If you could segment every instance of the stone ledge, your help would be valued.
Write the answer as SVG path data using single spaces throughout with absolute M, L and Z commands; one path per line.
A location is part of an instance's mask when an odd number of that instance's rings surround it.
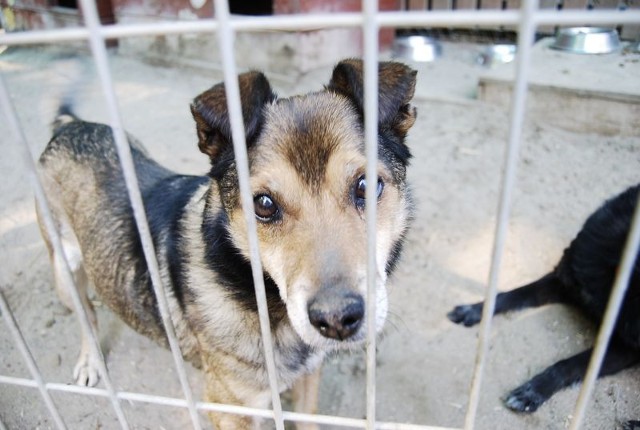
M 640 54 L 620 52 L 606 55 L 583 55 L 560 52 L 549 48 L 552 39 L 543 39 L 535 45 L 532 54 L 527 108 L 531 114 L 546 122 L 569 130 L 607 135 L 640 135 L 640 86 L 637 81 L 640 74 Z M 478 86 L 478 99 L 509 108 L 515 72 L 515 64 L 511 63 L 497 67 L 480 76 Z

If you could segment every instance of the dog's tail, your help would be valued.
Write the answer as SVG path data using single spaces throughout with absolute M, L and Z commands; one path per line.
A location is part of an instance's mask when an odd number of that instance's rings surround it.
M 52 132 L 55 134 L 62 126 L 71 122 L 79 120 L 73 111 L 73 100 L 65 95 L 61 101 L 59 105 L 57 113 L 52 124 Z
M 62 60 L 70 60 L 60 64 L 60 67 L 68 81 L 59 100 L 57 112 L 51 125 L 54 134 L 64 125 L 81 119 L 75 114 L 74 110 L 78 96 L 84 92 L 91 77 L 90 62 L 83 58 L 74 56 L 69 58 L 62 58 Z

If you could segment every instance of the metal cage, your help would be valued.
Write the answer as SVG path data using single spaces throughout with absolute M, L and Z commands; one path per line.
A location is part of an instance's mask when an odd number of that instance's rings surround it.
M 11 384 L 37 388 L 58 428 L 67 428 L 50 394 L 55 390 L 109 398 L 122 428 L 130 428 L 121 404 L 125 401 L 144 402 L 188 408 L 194 429 L 202 428 L 198 411 L 217 411 L 262 417 L 272 420 L 278 429 L 284 429 L 284 421 L 298 421 L 354 428 L 381 429 L 434 429 L 439 427 L 383 422 L 376 421 L 376 340 L 372 309 L 368 309 L 366 419 L 358 419 L 296 413 L 283 411 L 277 386 L 255 221 L 251 215 L 246 218 L 250 237 L 252 271 L 256 287 L 266 360 L 270 379 L 273 409 L 269 410 L 200 402 L 194 397 L 186 377 L 185 368 L 168 312 L 167 302 L 161 280 L 128 145 L 124 133 L 110 72 L 105 40 L 150 35 L 197 33 L 218 33 L 237 164 L 244 208 L 252 208 L 252 198 L 248 183 L 248 165 L 233 46 L 235 33 L 253 30 L 299 30 L 342 27 L 361 28 L 364 38 L 365 87 L 365 129 L 367 156 L 367 175 L 375 176 L 377 157 L 377 96 L 378 31 L 382 27 L 435 27 L 462 28 L 481 25 L 517 27 L 518 45 L 517 71 L 510 112 L 510 131 L 502 181 L 485 307 L 480 328 L 476 362 L 464 428 L 474 429 L 488 347 L 488 342 L 511 205 L 525 110 L 531 53 L 536 27 L 544 25 L 601 24 L 636 24 L 640 22 L 640 11 L 560 11 L 539 9 L 537 0 L 523 0 L 520 10 L 483 10 L 378 12 L 376 0 L 364 0 L 362 13 L 346 13 L 235 18 L 230 15 L 226 0 L 215 0 L 216 18 L 190 22 L 162 22 L 142 24 L 101 26 L 95 4 L 92 0 L 81 0 L 85 27 L 0 34 L 0 45 L 50 44 L 88 39 L 99 75 L 140 236 L 183 391 L 184 398 L 169 398 L 142 393 L 117 391 L 112 384 L 103 361 L 101 368 L 105 388 L 89 388 L 44 381 L 4 297 L 0 293 L 0 310 L 31 372 L 32 380 L 0 375 L 0 384 Z M 573 414 L 571 429 L 579 428 L 584 418 L 585 409 L 618 312 L 640 243 L 640 210 L 636 210 L 623 261 L 599 335 L 595 350 Z M 19 145 L 55 249 L 62 251 L 60 237 L 56 234 L 30 150 L 4 82 L 0 78 L 0 99 L 13 136 L 12 144 Z M 375 306 L 375 205 L 367 205 L 369 306 Z M 82 324 L 88 329 L 88 320 L 76 293 L 73 300 Z M 369 187 L 367 201 L 375 201 L 375 187 Z M 94 335 L 92 347 L 99 351 L 99 343 Z M 68 270 L 63 274 L 70 282 L 72 278 Z

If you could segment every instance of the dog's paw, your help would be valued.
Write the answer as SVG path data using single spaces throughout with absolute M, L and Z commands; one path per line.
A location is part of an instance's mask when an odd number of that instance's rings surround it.
M 463 305 L 457 306 L 451 311 L 446 316 L 453 322 L 458 324 L 462 324 L 467 327 L 470 327 L 476 324 L 481 320 L 482 314 L 482 304 L 476 304 L 472 305 Z
M 100 376 L 98 361 L 99 359 L 94 357 L 89 353 L 81 353 L 77 363 L 74 369 L 73 375 L 76 385 L 82 386 L 93 387 L 98 383 Z
M 632 421 L 628 421 L 622 425 L 622 430 L 640 430 L 640 420 L 630 420 Z
M 510 409 L 517 412 L 531 413 L 537 410 L 548 398 L 548 397 L 538 391 L 531 382 L 528 382 L 510 392 L 504 400 L 505 405 Z

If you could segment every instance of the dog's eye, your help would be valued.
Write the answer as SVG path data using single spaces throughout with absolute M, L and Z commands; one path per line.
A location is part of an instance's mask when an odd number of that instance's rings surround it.
M 254 209 L 256 216 L 260 221 L 267 222 L 273 221 L 279 213 L 278 207 L 271 197 L 265 194 L 261 194 L 254 198 Z
M 356 205 L 359 209 L 363 209 L 365 205 L 366 195 L 366 189 L 367 185 L 366 180 L 363 174 L 356 182 L 354 192 L 354 196 Z M 381 178 L 378 178 L 377 185 L 377 198 L 379 199 L 382 193 L 384 187 L 384 183 Z

